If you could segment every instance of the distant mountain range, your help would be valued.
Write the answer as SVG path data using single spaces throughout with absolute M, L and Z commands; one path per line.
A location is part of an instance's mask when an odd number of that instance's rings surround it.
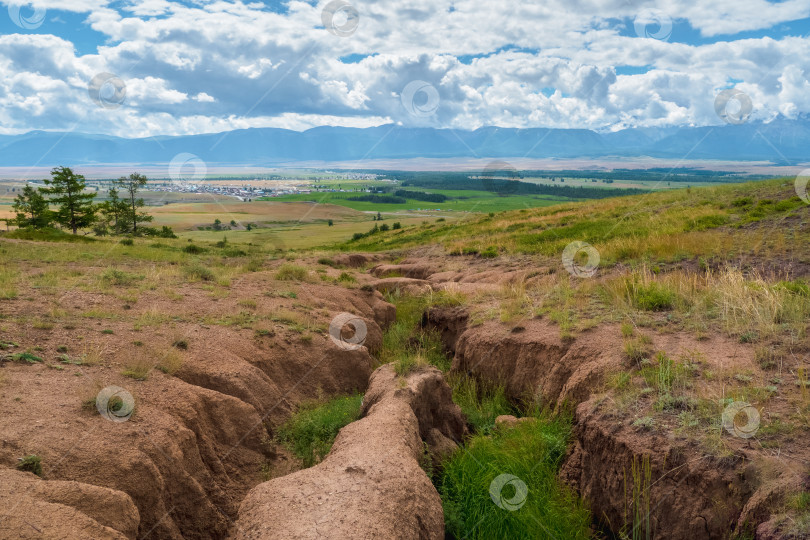
M 272 128 L 257 128 L 210 134 L 129 139 L 103 135 L 34 131 L 25 134 L 0 136 L 0 166 L 42 166 L 128 163 L 143 164 L 165 164 L 181 153 L 194 154 L 207 163 L 267 166 L 286 165 L 303 161 L 347 161 L 367 159 L 443 158 L 578 158 L 639 157 L 764 161 L 786 166 L 810 160 L 810 118 L 792 120 L 780 117 L 768 123 L 750 123 L 709 127 L 657 128 L 630 129 L 608 133 L 582 129 L 515 128 L 485 127 L 472 131 L 426 128 L 413 128 L 389 125 L 370 128 L 319 127 L 302 132 Z

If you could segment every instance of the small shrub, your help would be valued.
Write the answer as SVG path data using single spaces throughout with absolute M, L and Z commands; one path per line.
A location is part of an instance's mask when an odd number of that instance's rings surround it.
M 734 200 L 730 203 L 734 207 L 744 207 L 753 204 L 753 199 L 750 197 L 743 197 Z
M 188 278 L 195 280 L 210 281 L 214 281 L 216 277 L 213 271 L 207 267 L 198 262 L 194 262 L 184 268 L 184 272 Z
M 624 352 L 626 357 L 633 362 L 639 363 L 650 355 L 650 350 L 648 340 L 641 337 L 627 341 L 624 345 Z
M 642 430 L 651 430 L 655 424 L 655 420 L 650 416 L 646 416 L 639 418 L 633 422 L 633 426 L 638 428 Z
M 636 308 L 647 311 L 662 311 L 670 309 L 674 306 L 676 299 L 676 295 L 675 291 L 665 285 L 653 282 L 646 286 L 640 285 L 636 290 L 634 301 Z
M 757 347 L 755 351 L 755 358 L 760 367 L 764 370 L 771 370 L 776 368 L 782 361 L 782 355 L 770 347 Z
M 136 380 L 145 380 L 147 377 L 149 372 L 153 366 L 152 362 L 150 362 L 146 355 L 140 354 L 130 358 L 126 361 L 124 369 L 121 373 L 124 376 L 132 378 Z
M 30 364 L 43 362 L 42 358 L 31 353 L 27 351 L 19 353 L 13 354 L 11 358 L 14 361 L 22 362 L 26 362 Z
M 222 256 L 234 258 L 235 257 L 243 257 L 247 256 L 247 252 L 241 249 L 234 247 L 229 247 L 222 250 Z
M 187 245 L 182 248 L 182 251 L 189 254 L 200 254 L 206 251 L 205 250 L 205 249 L 192 243 Z
M 480 258 L 494 258 L 498 256 L 498 249 L 494 246 L 489 246 L 484 250 L 479 253 Z
M 133 246 L 134 244 L 134 242 L 132 238 L 122 238 L 119 243 L 122 245 L 127 246 Z
M 264 262 L 261 258 L 251 258 L 245 266 L 245 272 L 257 272 L 262 270 Z
M 182 366 L 183 360 L 180 354 L 175 351 L 169 350 L 160 357 L 155 367 L 164 373 L 171 375 L 178 371 Z
M 173 346 L 178 349 L 183 350 L 187 350 L 188 348 L 188 341 L 185 339 L 180 339 L 173 341 L 172 346 Z
M 337 279 L 337 281 L 345 283 L 354 283 L 357 281 L 355 277 L 351 274 L 347 272 L 342 272 Z
M 42 477 L 41 457 L 37 455 L 31 454 L 18 459 L 17 469 L 23 471 L 30 472 L 36 475 Z
M 101 280 L 112 285 L 119 286 L 128 286 L 133 284 L 138 281 L 143 280 L 145 276 L 130 273 L 113 268 L 109 268 L 101 274 Z
M 307 279 L 308 275 L 308 270 L 302 266 L 290 263 L 284 263 L 278 270 L 275 277 L 279 280 L 286 281 L 303 281 Z
M 728 223 L 728 216 L 720 214 L 710 215 L 700 217 L 696 219 L 688 220 L 684 231 L 703 231 L 719 227 Z

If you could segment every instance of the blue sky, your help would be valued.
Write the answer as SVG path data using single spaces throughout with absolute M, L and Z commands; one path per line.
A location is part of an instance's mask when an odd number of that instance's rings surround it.
M 716 102 L 726 88 L 743 97 L 729 102 L 732 114 L 742 106 L 746 121 L 770 121 L 779 115 L 794 118 L 810 111 L 810 0 L 668 1 L 623 0 L 465 1 L 461 0 L 233 2 L 226 0 L 168 1 L 42 0 L 32 4 L 5 4 L 0 16 L 0 134 L 23 133 L 31 130 L 78 131 L 131 137 L 213 132 L 250 127 L 280 127 L 299 130 L 321 125 L 368 126 L 387 124 L 475 129 L 482 126 L 589 128 L 603 130 L 655 126 L 718 125 L 728 120 L 717 112 Z

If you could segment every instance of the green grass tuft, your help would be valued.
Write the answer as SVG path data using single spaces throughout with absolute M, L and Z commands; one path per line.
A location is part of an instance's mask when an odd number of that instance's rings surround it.
M 453 400 L 461 409 L 467 418 L 468 423 L 476 433 L 488 434 L 494 429 L 496 417 L 502 415 L 512 415 L 517 412 L 508 399 L 503 386 L 484 387 L 473 378 L 465 375 L 451 376 L 449 383 L 453 391 Z
M 305 281 L 308 276 L 308 269 L 302 266 L 290 263 L 284 263 L 278 270 L 275 277 L 279 280 L 286 281 Z
M 558 480 L 557 474 L 564 455 L 571 428 L 571 418 L 567 416 L 552 417 L 544 415 L 535 423 L 523 423 L 511 429 L 498 430 L 490 437 L 479 435 L 472 438 L 464 451 L 457 452 L 444 466 L 441 489 L 447 532 L 450 537 L 476 539 L 511 538 L 589 538 L 591 518 L 586 506 L 573 492 Z M 504 485 L 502 490 L 495 489 L 495 495 L 504 507 L 497 505 L 491 495 L 494 480 L 504 474 L 513 475 L 528 488 L 523 499 L 514 482 Z
M 304 404 L 278 431 L 277 440 L 285 445 L 298 457 L 302 460 L 305 467 L 309 467 L 323 460 L 330 450 L 339 430 L 350 423 L 358 419 L 363 397 L 360 393 L 352 396 L 338 397 L 325 402 Z

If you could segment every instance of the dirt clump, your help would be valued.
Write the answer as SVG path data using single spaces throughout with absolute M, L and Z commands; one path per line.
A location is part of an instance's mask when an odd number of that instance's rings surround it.
M 443 445 L 463 437 L 464 420 L 458 408 L 450 399 L 450 390 L 439 371 L 431 367 L 421 368 L 403 378 L 398 377 L 390 364 L 375 370 L 363 406 L 363 418 L 343 428 L 326 458 L 314 467 L 263 483 L 249 493 L 240 507 L 236 539 L 277 538 L 393 538 L 444 539 L 444 523 L 441 499 L 420 465 L 425 453 L 424 440 L 442 441 Z
M 373 262 L 379 261 L 382 257 L 377 254 L 350 253 L 348 254 L 338 254 L 331 258 L 336 265 L 352 268 L 361 268 Z
M 6 539 L 19 538 L 67 538 L 79 531 L 87 538 L 112 539 L 136 539 L 139 520 L 139 513 L 131 498 L 122 491 L 71 481 L 44 481 L 33 474 L 9 469 L 0 469 L 0 506 L 4 509 L 0 521 L 0 538 Z

